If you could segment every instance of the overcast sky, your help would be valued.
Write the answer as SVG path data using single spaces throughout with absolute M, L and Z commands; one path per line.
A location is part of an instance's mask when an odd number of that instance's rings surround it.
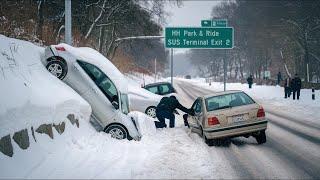
M 180 7 L 180 8 L 169 3 L 167 3 L 166 8 L 165 6 L 166 11 L 170 13 L 171 15 L 172 16 L 167 19 L 168 26 L 200 26 L 201 24 L 201 20 L 206 19 L 210 19 L 212 7 L 218 4 L 220 2 L 216 0 L 212 0 L 210 1 L 208 0 L 204 1 L 198 0 L 194 0 L 196 1 L 183 1 L 183 6 Z
M 180 8 L 169 3 L 165 6 L 165 10 L 171 15 L 167 18 L 167 27 L 186 26 L 191 26 L 200 27 L 201 25 L 201 20 L 208 19 L 210 19 L 212 8 L 214 6 L 218 4 L 220 2 L 217 0 L 213 0 L 209 1 L 209 0 L 204 1 L 200 0 L 188 1 L 185 0 Z M 175 53 L 183 53 L 188 49 L 174 49 Z
M 165 8 L 165 9 L 171 16 L 167 18 L 167 27 L 175 27 L 180 26 L 184 27 L 186 26 L 190 26 L 201 27 L 201 20 L 210 19 L 213 6 L 217 5 L 219 2 L 218 0 L 214 0 L 210 1 L 209 0 L 205 1 L 197 0 L 199 1 L 183 1 L 183 6 L 177 7 L 168 3 Z M 174 49 L 174 75 L 195 75 L 195 70 L 188 60 L 185 53 L 189 49 Z

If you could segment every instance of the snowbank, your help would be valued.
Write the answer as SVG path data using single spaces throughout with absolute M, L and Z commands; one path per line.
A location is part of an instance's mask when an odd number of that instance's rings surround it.
M 0 91 L 0 97 L 1 101 L 0 108 L 0 137 L 7 135 L 16 131 L 34 126 L 36 128 L 42 124 L 49 123 L 47 124 L 54 123 L 58 124 L 62 121 L 66 119 L 67 115 L 71 114 L 75 114 L 78 119 L 84 120 L 88 120 L 91 113 L 91 109 L 88 103 L 83 99 L 73 90 L 62 82 L 50 74 L 48 72 L 42 64 L 40 60 L 44 54 L 44 48 L 36 46 L 31 43 L 6 37 L 0 34 L 0 82 L 1 86 Z

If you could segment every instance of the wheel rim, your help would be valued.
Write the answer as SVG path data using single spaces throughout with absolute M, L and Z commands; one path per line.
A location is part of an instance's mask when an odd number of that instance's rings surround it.
M 109 133 L 109 135 L 110 133 L 112 138 L 120 139 L 124 139 L 125 137 L 125 133 L 120 129 L 118 128 L 114 128 L 110 130 Z
M 54 76 L 59 77 L 61 76 L 63 69 L 61 65 L 54 63 L 55 64 L 51 64 L 48 68 L 48 71 L 54 75 Z
M 156 109 L 154 108 L 149 108 L 147 111 L 147 115 L 148 115 L 154 118 L 156 117 Z

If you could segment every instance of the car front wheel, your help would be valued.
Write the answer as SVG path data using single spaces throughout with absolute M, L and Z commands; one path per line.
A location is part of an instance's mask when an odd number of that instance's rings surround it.
M 156 107 L 148 107 L 145 112 L 147 115 L 153 118 L 156 118 Z
M 64 62 L 57 60 L 52 60 L 51 62 L 50 60 L 46 66 L 46 69 L 52 74 L 58 78 L 58 79 L 63 80 L 67 73 L 67 66 Z
M 262 144 L 266 142 L 266 135 L 264 130 L 262 131 L 260 131 L 258 135 L 255 136 L 256 140 L 258 143 L 258 144 Z
M 112 138 L 120 139 L 124 139 L 128 138 L 128 134 L 125 128 L 120 125 L 116 124 L 112 125 L 109 126 L 109 127 L 105 129 L 105 132 L 111 135 Z

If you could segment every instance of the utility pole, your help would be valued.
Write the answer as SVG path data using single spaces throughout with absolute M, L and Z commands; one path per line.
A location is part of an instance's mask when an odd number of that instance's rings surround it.
M 155 77 L 155 81 L 156 83 L 157 73 L 157 61 L 155 57 L 154 64 L 155 68 L 154 71 Z
M 72 31 L 71 12 L 71 0 L 65 0 L 65 42 L 70 45 L 72 45 L 72 33 L 71 29 Z
M 171 71 L 171 84 L 173 87 L 173 48 L 171 48 L 171 67 L 170 65 Z
M 226 67 L 227 69 L 226 60 L 227 56 L 226 55 L 227 50 L 225 48 L 224 53 L 223 63 L 224 75 L 224 91 L 226 91 L 226 80 L 227 70 Z

